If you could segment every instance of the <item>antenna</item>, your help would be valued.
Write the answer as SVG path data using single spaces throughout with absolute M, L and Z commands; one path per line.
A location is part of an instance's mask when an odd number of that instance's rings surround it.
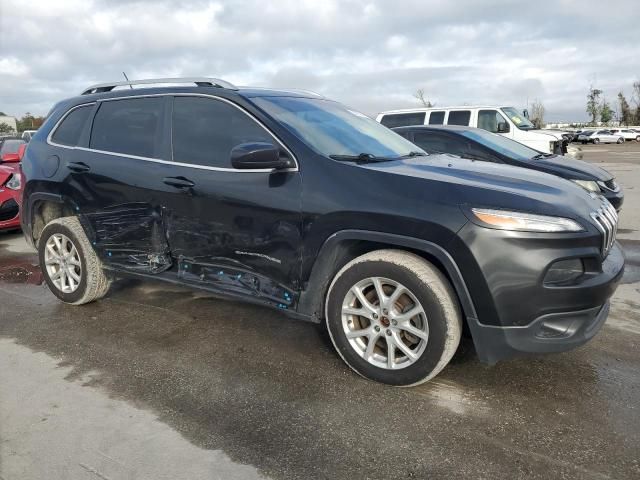
M 129 82 L 129 80 L 125 72 L 123 71 L 122 73 L 126 81 Z M 132 85 L 130 84 L 129 83 L 130 89 L 133 89 Z

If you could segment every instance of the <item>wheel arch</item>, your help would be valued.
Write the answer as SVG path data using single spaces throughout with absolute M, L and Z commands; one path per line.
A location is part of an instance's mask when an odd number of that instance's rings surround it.
M 321 322 L 324 317 L 324 305 L 329 286 L 336 273 L 345 265 L 354 258 L 374 250 L 389 248 L 401 249 L 419 255 L 435 265 L 447 278 L 453 287 L 465 317 L 478 318 L 469 292 L 461 272 L 452 256 L 441 246 L 430 241 L 389 233 L 360 230 L 344 230 L 333 234 L 324 243 L 319 251 L 308 278 L 300 295 L 297 312 L 308 317 L 315 322 Z
M 51 221 L 58 218 L 75 215 L 74 209 L 61 195 L 50 193 L 34 193 L 29 196 L 29 201 L 28 206 L 23 212 L 26 218 L 23 219 L 23 228 L 25 231 L 27 239 L 35 246 L 44 227 Z

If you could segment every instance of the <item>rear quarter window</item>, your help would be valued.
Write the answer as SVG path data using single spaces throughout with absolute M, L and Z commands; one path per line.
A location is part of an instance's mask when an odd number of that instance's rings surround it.
M 445 111 L 432 111 L 430 114 L 429 121 L 429 125 L 444 125 Z
M 393 114 L 387 114 L 383 116 L 380 123 L 390 128 L 398 127 L 403 126 L 408 126 L 423 125 L 425 120 L 426 112 L 417 112 L 413 113 Z
M 94 106 L 93 104 L 89 105 L 81 106 L 72 110 L 65 116 L 52 135 L 51 140 L 55 143 L 68 146 L 76 146 L 89 116 Z

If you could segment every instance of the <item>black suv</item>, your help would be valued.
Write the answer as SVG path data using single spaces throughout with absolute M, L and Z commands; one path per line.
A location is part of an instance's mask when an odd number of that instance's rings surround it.
M 614 207 L 619 212 L 624 201 L 623 190 L 610 173 L 603 169 L 591 164 L 565 156 L 540 152 L 502 135 L 478 128 L 463 126 L 409 126 L 392 129 L 429 153 L 446 153 L 470 159 L 508 164 L 545 172 L 573 181 L 586 190 L 603 195 Z
M 160 84 L 193 83 L 189 86 L 165 86 L 129 89 L 130 83 L 98 85 L 56 105 L 29 145 L 21 166 L 26 179 L 22 222 L 26 238 L 37 247 L 46 282 L 54 295 L 71 304 L 84 304 L 106 295 L 113 273 L 161 279 L 280 309 L 293 317 L 325 323 L 338 353 L 353 370 L 366 377 L 394 385 L 414 385 L 432 378 L 450 362 L 465 328 L 471 333 L 480 359 L 490 363 L 522 353 L 563 351 L 583 343 L 595 335 L 607 317 L 610 299 L 623 273 L 624 258 L 615 240 L 617 215 L 605 199 L 555 176 L 520 168 L 426 153 L 405 139 L 366 116 L 313 93 L 240 88 L 218 79 L 155 79 Z

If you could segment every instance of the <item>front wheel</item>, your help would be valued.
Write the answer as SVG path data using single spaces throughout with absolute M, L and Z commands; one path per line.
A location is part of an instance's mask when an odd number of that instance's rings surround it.
M 618 144 L 622 144 L 624 141 L 624 139 L 623 138 L 619 138 L 616 143 Z
M 638 142 L 640 142 L 640 136 L 638 136 L 634 139 Z
M 336 350 L 348 366 L 363 377 L 384 383 L 399 386 L 417 385 L 433 378 L 447 365 L 459 345 L 462 328 L 461 312 L 454 292 L 448 281 L 436 267 L 417 255 L 397 250 L 378 250 L 361 256 L 351 261 L 338 272 L 329 289 L 326 302 L 326 324 Z
M 66 217 L 53 220 L 47 224 L 43 230 L 38 242 L 39 261 L 46 282 L 51 292 L 64 302 L 77 305 L 88 303 L 103 297 L 107 293 L 110 283 L 103 271 L 101 263 L 93 249 L 78 219 L 74 217 Z

